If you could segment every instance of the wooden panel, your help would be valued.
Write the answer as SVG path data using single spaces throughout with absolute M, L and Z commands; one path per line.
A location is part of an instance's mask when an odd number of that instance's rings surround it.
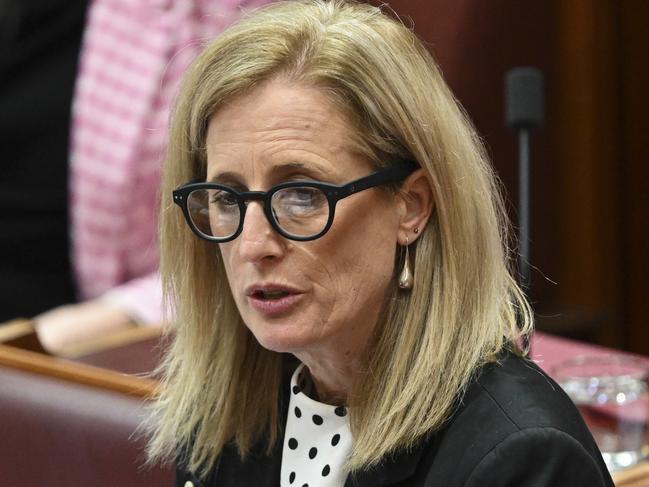
M 17 319 L 12 321 L 0 324 L 0 344 L 13 346 L 24 349 L 42 353 L 46 353 L 39 340 L 35 330 L 33 321 L 26 319 Z
M 561 178 L 558 182 L 558 197 L 561 201 L 560 230 L 561 252 L 556 256 L 561 265 L 559 280 L 560 309 L 570 314 L 582 315 L 591 320 L 605 320 L 608 325 L 601 328 L 600 341 L 619 347 L 621 334 L 615 327 L 621 320 L 620 272 L 621 252 L 619 237 L 620 134 L 619 123 L 619 75 L 616 64 L 617 48 L 617 28 L 615 3 L 608 1 L 596 2 L 582 0 L 559 3 L 559 42 L 557 54 L 559 88 L 553 101 L 558 108 L 558 149 L 561 167 Z
M 649 486 L 649 462 L 644 462 L 634 467 L 628 468 L 613 475 L 613 479 L 615 483 L 616 487 L 645 487 Z
M 625 308 L 626 334 L 626 348 L 640 353 L 649 354 L 649 319 L 647 315 L 647 301 L 649 265 L 649 146 L 646 141 L 649 130 L 649 61 L 649 2 L 642 0 L 626 0 L 619 8 L 620 26 L 620 55 L 619 66 L 622 78 L 622 101 L 623 157 L 621 161 L 622 187 L 621 194 L 623 209 L 618 219 L 622 222 L 621 236 L 624 248 L 622 295 Z
M 149 397 L 156 394 L 158 387 L 158 383 L 150 379 L 122 374 L 116 372 L 45 355 L 0 344 L 0 365 L 8 366 L 13 368 L 90 386 L 116 391 L 140 397 Z

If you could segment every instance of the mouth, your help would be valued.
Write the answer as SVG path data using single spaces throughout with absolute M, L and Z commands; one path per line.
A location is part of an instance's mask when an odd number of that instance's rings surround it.
M 271 284 L 253 284 L 245 289 L 245 295 L 249 297 L 253 297 L 257 299 L 279 299 L 286 296 L 298 294 L 302 294 L 303 292 L 296 288 L 287 285 Z
M 268 315 L 274 315 L 288 312 L 292 310 L 303 295 L 302 291 L 291 287 L 280 285 L 254 285 L 246 288 L 245 293 L 251 306 L 260 313 Z
M 250 296 L 256 299 L 267 300 L 277 300 L 290 295 L 291 293 L 288 291 L 283 290 L 269 291 L 262 290 L 258 290 L 253 292 Z

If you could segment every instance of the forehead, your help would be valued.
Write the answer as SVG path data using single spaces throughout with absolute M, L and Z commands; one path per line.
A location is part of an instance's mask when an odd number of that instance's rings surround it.
M 252 168 L 257 172 L 261 168 L 271 169 L 278 164 L 295 163 L 307 166 L 314 166 L 335 172 L 359 166 L 361 171 L 369 164 L 363 158 L 358 156 L 353 143 L 353 130 L 345 117 L 321 89 L 274 79 L 232 100 L 213 114 L 208 125 L 207 141 L 208 177 L 223 170 L 235 168 L 245 170 Z
M 345 118 L 321 89 L 278 80 L 273 80 L 231 100 L 213 114 L 210 120 L 208 132 L 216 142 L 228 134 L 288 128 L 296 130 L 303 129 L 314 129 L 343 130 L 347 133 L 349 128 Z

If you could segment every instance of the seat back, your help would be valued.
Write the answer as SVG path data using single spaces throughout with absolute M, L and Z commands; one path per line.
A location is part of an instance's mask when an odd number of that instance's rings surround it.
M 135 432 L 146 415 L 144 391 L 150 390 L 150 382 L 144 381 L 141 387 L 132 394 L 126 393 L 137 378 L 129 378 L 129 382 L 115 381 L 115 387 L 110 386 L 114 372 L 106 370 L 106 376 L 92 384 L 98 370 L 78 363 L 81 380 L 61 374 L 56 359 L 45 357 L 36 358 L 40 367 L 30 370 L 19 363 L 14 366 L 8 364 L 11 360 L 2 360 L 5 354 L 15 361 L 15 355 L 25 354 L 24 360 L 29 364 L 30 352 L 15 350 L 8 351 L 0 347 L 0 438 L 0 485 L 28 487 L 89 487 L 171 486 L 173 482 L 173 473 L 170 467 L 144 468 L 144 439 Z M 43 360 L 52 360 L 52 374 L 44 369 Z

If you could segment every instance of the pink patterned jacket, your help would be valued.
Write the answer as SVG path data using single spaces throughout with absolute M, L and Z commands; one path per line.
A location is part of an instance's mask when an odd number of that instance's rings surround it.
M 81 54 L 73 108 L 70 184 L 73 258 L 80 299 L 102 298 L 128 310 L 138 322 L 154 324 L 161 322 L 161 287 L 158 274 L 157 217 L 160 198 L 169 195 L 159 195 L 161 163 L 164 155 L 170 106 L 176 95 L 183 72 L 202 47 L 247 10 L 268 2 L 268 0 L 94 0 L 90 6 Z

